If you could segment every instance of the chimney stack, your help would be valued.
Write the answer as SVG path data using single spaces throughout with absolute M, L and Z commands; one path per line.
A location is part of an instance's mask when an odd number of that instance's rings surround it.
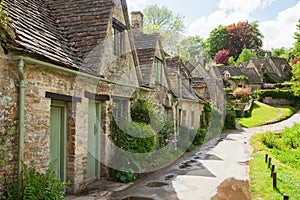
M 140 30 L 143 31 L 143 14 L 139 11 L 132 11 L 131 14 L 131 23 L 132 28 L 135 28 Z
M 271 58 L 272 52 L 270 51 L 266 51 L 265 56 L 267 59 Z

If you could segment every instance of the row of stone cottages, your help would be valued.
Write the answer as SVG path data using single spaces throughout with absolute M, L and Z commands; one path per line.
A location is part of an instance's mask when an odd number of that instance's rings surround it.
M 5 160 L 6 166 L 0 169 L 1 185 L 5 177 L 9 179 L 21 174 L 21 161 L 28 163 L 32 161 L 38 170 L 43 171 L 48 167 L 50 160 L 58 161 L 55 167 L 61 179 L 70 181 L 69 193 L 77 193 L 84 189 L 89 182 L 107 176 L 107 167 L 99 163 L 99 145 L 105 145 L 110 131 L 109 126 L 114 105 L 119 109 L 114 113 L 127 112 L 133 96 L 151 97 L 160 108 L 178 124 L 184 125 L 190 128 L 198 128 L 204 102 L 191 88 L 189 71 L 178 58 L 167 58 L 162 46 L 160 36 L 156 34 L 143 34 L 141 29 L 132 30 L 125 0 L 90 0 L 72 1 L 58 0 L 54 1 L 38 0 L 6 0 L 9 14 L 12 20 L 8 27 L 3 30 L 8 45 L 1 54 L 0 65 L 0 131 L 13 134 L 13 138 L 6 145 L 9 155 Z M 142 14 L 134 11 L 132 19 L 133 26 L 142 27 Z M 18 130 L 15 134 L 8 131 L 10 126 L 18 126 Z M 108 149 L 100 154 L 109 157 L 111 153 Z M 200 92 L 206 86 L 202 83 L 198 88 Z M 105 136 L 103 140 L 99 141 L 100 133 Z M 92 152 L 93 156 L 88 155 Z
M 265 58 L 252 58 L 247 62 L 241 63 L 237 66 L 213 66 L 212 70 L 215 74 L 223 77 L 224 85 L 225 88 L 229 88 L 233 91 L 237 88 L 249 88 L 253 91 L 257 90 L 262 88 L 264 83 L 282 83 L 291 80 L 292 76 L 292 68 L 287 61 L 283 58 L 275 57 L 271 56 L 271 52 L 267 52 Z M 246 77 L 246 79 L 243 79 L 242 76 Z

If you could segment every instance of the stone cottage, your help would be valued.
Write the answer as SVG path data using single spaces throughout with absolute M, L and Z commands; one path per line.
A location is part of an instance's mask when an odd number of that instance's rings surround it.
M 188 70 L 180 59 L 179 57 L 168 57 L 166 61 L 167 61 L 168 73 L 168 77 L 170 81 L 170 85 L 173 92 L 176 96 L 178 100 L 178 106 L 177 104 L 178 114 L 178 122 L 177 122 L 179 126 L 184 126 L 190 129 L 198 129 L 200 126 L 200 118 L 202 114 L 204 105 L 205 103 L 204 99 L 199 97 L 193 89 L 192 86 L 192 78 Z
M 6 159 L 6 168 L 0 168 L 0 180 L 15 178 L 21 173 L 22 161 L 28 164 L 34 161 L 34 166 L 41 172 L 45 171 L 50 163 L 54 163 L 54 169 L 58 174 L 58 179 L 71 181 L 67 192 L 77 193 L 84 189 L 88 183 L 107 175 L 107 168 L 102 164 L 107 162 L 110 152 L 106 147 L 109 131 L 109 123 L 113 101 L 120 99 L 129 100 L 135 90 L 144 90 L 141 86 L 141 75 L 130 26 L 125 0 L 91 0 L 69 1 L 59 0 L 55 1 L 11 0 L 6 0 L 8 11 L 12 21 L 5 31 L 7 43 L 7 53 L 1 52 L 0 79 L 1 107 L 0 130 L 13 136 L 7 147 L 8 152 L 11 156 Z M 19 127 L 15 134 L 8 131 L 9 126 Z
M 140 95 L 146 96 L 150 96 L 155 102 L 155 103 L 160 109 L 163 114 L 171 119 L 175 120 L 177 118 L 175 114 L 175 99 L 173 94 L 169 87 L 170 83 L 167 77 L 165 52 L 162 45 L 161 37 L 158 33 L 148 34 L 143 34 L 143 15 L 140 11 L 131 12 L 132 31 L 141 72 L 142 78 L 142 82 L 141 80 L 143 86 L 151 89 L 151 92 L 141 91 Z
M 252 92 L 253 91 L 260 89 L 263 83 L 262 79 L 255 69 L 251 68 L 243 68 L 231 66 L 213 66 L 212 68 L 214 72 L 217 76 L 218 75 L 222 76 L 225 88 L 229 88 L 233 90 L 237 88 L 250 88 Z
M 275 57 L 271 56 L 271 52 L 267 52 L 265 57 L 264 59 L 254 58 L 250 59 L 248 63 L 243 65 L 241 65 L 243 69 L 246 68 L 253 68 L 258 73 L 260 77 L 265 83 L 274 82 L 281 83 L 286 81 L 290 81 L 292 77 L 292 69 L 288 62 L 283 58 Z

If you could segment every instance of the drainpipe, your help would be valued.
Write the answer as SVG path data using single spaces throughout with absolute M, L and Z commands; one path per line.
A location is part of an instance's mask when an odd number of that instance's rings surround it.
M 18 190 L 20 193 L 21 185 L 22 166 L 24 147 L 24 104 L 25 94 L 26 82 L 24 76 L 24 62 L 22 58 L 20 58 L 18 64 L 19 83 L 19 134 L 18 153 Z

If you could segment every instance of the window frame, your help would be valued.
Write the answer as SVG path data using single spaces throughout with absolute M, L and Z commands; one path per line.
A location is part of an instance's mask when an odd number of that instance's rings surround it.
M 112 20 L 112 24 L 113 32 L 112 30 L 113 38 L 113 53 L 115 56 L 122 57 L 124 49 L 124 33 L 126 29 L 126 26 L 116 19 L 114 17 Z
M 154 64 L 155 66 L 155 83 L 160 84 L 162 83 L 162 76 L 163 62 L 160 58 L 156 57 L 155 58 Z M 158 65 L 159 64 L 161 65 Z

